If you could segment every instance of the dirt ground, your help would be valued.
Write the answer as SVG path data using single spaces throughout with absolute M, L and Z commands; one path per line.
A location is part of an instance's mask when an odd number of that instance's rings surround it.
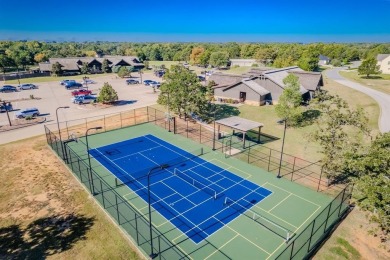
M 130 243 L 99 207 L 54 154 L 46 144 L 44 137 L 38 137 L 0 146 L 0 203 L 0 259 L 41 259 L 45 258 L 66 259 L 140 259 L 132 248 Z

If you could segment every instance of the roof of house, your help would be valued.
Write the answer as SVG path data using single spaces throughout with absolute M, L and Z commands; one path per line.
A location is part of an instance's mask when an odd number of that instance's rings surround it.
M 264 75 L 268 77 L 267 78 L 274 82 L 284 89 L 285 84 L 284 86 L 283 80 L 292 72 L 305 72 L 297 66 L 291 66 L 293 67 L 288 67 L 277 69 L 272 70 L 264 72 Z M 303 87 L 301 83 L 300 88 L 301 95 L 302 94 L 304 94 L 308 92 L 308 90 L 304 87 Z
M 322 78 L 322 74 L 318 72 L 295 71 L 294 71 L 290 72 L 290 73 L 295 75 L 298 76 L 300 84 L 306 89 L 309 90 L 313 91 L 317 90 L 318 86 L 323 86 Z
M 243 80 L 243 76 L 239 75 L 230 74 L 214 73 L 209 77 L 208 82 L 213 81 L 218 85 L 216 85 L 212 88 L 219 88 L 228 86 L 233 85 Z
M 390 54 L 378 54 L 377 57 L 377 61 L 381 61 L 385 59 L 390 56 Z
M 230 117 L 222 119 L 215 121 L 218 125 L 219 124 L 235 129 L 245 132 L 249 131 L 249 130 L 264 126 L 264 124 L 254 121 L 242 118 L 237 116 L 232 116 L 234 117 Z
M 50 64 L 55 64 L 53 63 L 59 62 L 62 66 L 62 70 L 79 70 L 79 66 L 77 62 L 81 61 L 80 60 L 80 58 L 50 58 L 49 60 Z M 51 68 L 50 69 L 51 71 Z
M 326 56 L 322 55 L 319 55 L 319 60 L 331 61 L 330 60 L 330 58 Z
M 44 63 L 39 63 L 40 72 L 41 71 L 51 71 L 52 69 L 52 64 L 48 62 L 42 62 Z
M 270 91 L 269 91 L 256 82 L 251 79 L 245 79 L 241 81 L 241 82 L 250 88 L 254 91 L 262 96 L 266 95 L 270 93 Z

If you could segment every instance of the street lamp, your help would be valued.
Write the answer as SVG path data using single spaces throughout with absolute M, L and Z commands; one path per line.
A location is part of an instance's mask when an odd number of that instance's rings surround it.
M 168 167 L 168 165 L 167 164 L 163 164 L 150 169 L 147 175 L 148 187 L 148 203 L 149 221 L 150 236 L 151 244 L 151 254 L 149 255 L 150 259 L 153 259 L 157 257 L 158 255 L 158 253 L 154 253 L 153 250 L 153 244 L 152 229 L 152 225 L 151 208 L 151 204 L 150 185 L 150 177 L 153 171 L 158 169 L 162 170 Z
M 91 130 L 99 130 L 103 128 L 99 126 L 97 127 L 95 127 L 87 129 L 85 136 L 86 137 L 86 141 L 87 151 L 89 167 L 90 179 L 91 191 L 94 196 L 95 194 L 94 189 L 94 185 L 92 176 L 92 172 L 90 156 L 89 150 L 88 137 L 88 132 Z
M 90 78 L 86 76 L 83 77 L 84 82 L 86 85 L 87 91 L 88 89 L 88 85 L 87 80 Z
M 284 131 L 282 145 L 280 160 L 280 162 L 278 172 L 277 178 L 281 178 L 280 171 L 281 171 L 281 167 L 283 154 L 285 138 L 287 123 L 287 118 L 284 119 L 277 122 L 279 123 L 283 123 L 284 121 Z
M 63 107 L 58 107 L 56 110 L 56 117 L 58 129 L 60 141 L 61 146 L 62 156 L 64 159 L 64 149 L 62 141 L 60 129 L 58 117 L 58 110 L 61 109 L 67 109 L 70 107 L 68 106 L 61 106 Z
M 139 70 L 140 80 L 141 85 L 143 83 L 142 78 L 142 74 L 143 74 L 142 70 Z

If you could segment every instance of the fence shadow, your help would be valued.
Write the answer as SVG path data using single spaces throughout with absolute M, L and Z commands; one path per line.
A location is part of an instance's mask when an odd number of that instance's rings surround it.
M 85 239 L 85 236 L 89 229 L 93 226 L 95 219 L 81 215 L 70 214 L 65 216 L 60 216 L 56 215 L 39 219 L 34 221 L 24 228 L 17 224 L 14 224 L 7 227 L 0 228 L 0 259 L 43 259 L 49 256 L 71 249 L 77 241 Z

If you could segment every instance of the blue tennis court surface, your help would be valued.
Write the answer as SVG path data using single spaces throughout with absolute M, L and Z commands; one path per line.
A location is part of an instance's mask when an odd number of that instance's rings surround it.
M 146 202 L 148 201 L 147 182 L 147 174 L 150 169 L 166 163 L 166 168 L 154 170 L 150 178 L 151 196 L 151 206 L 185 234 L 195 243 L 199 243 L 261 201 L 272 193 L 272 192 L 236 175 L 193 154 L 183 150 L 152 135 L 147 135 L 89 150 L 90 154 Z M 226 205 L 227 200 L 232 201 L 241 207 L 230 207 Z

